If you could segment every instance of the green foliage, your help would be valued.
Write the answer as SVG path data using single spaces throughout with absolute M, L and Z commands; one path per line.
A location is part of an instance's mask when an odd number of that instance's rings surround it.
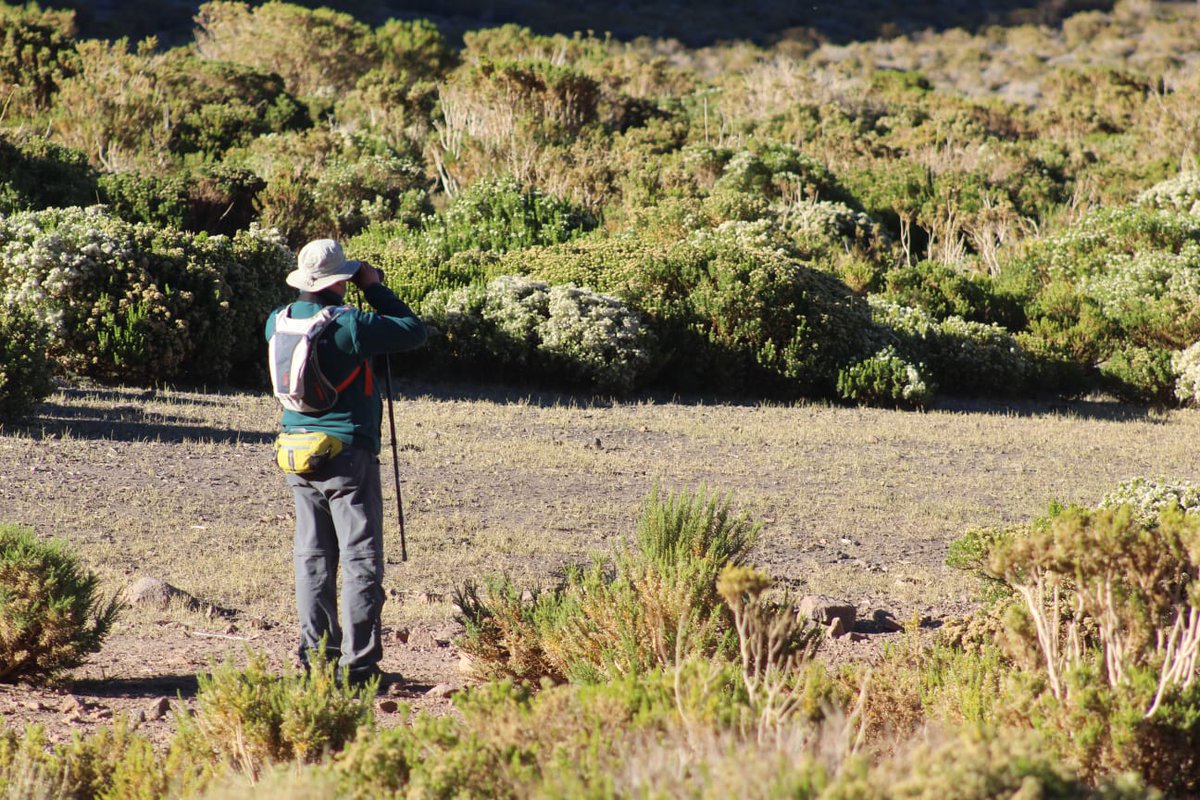
M 1200 341 L 1171 355 L 1171 368 L 1175 381 L 1175 399 L 1185 404 L 1194 405 L 1200 404 Z
M 1163 405 L 1171 403 L 1175 398 L 1175 378 L 1171 365 L 1172 352 L 1164 349 L 1151 349 L 1134 345 L 1122 347 L 1100 365 L 1101 378 L 1113 394 L 1122 399 L 1132 402 Z
M 198 676 L 195 714 L 181 722 L 180 735 L 191 742 L 191 746 L 216 760 L 253 777 L 269 764 L 285 762 L 313 763 L 347 746 L 361 730 L 372 727 L 371 702 L 378 688 L 375 681 L 360 689 L 351 687 L 346 674 L 337 675 L 336 665 L 326 662 L 321 648 L 309 654 L 310 662 L 306 670 L 277 675 L 269 668 L 265 653 L 248 651 L 246 667 L 237 669 L 230 661 Z
M 911 266 L 899 267 L 885 274 L 886 289 L 882 294 L 887 299 L 898 304 L 919 309 L 939 320 L 955 316 L 974 322 L 999 324 L 1011 330 L 1018 330 L 1024 325 L 1023 310 L 1018 298 L 1006 296 L 988 276 L 975 273 L 964 273 L 940 262 L 926 260 Z
M 484 371 L 503 378 L 504 374 L 536 375 L 605 392 L 627 392 L 644 384 L 657 359 L 656 338 L 639 314 L 613 298 L 568 285 L 551 286 L 521 277 L 500 277 L 483 286 L 473 286 L 453 291 L 433 291 L 420 306 L 424 319 L 435 329 L 426 357 L 445 370 L 459 370 L 476 374 Z
M 294 248 L 312 239 L 352 235 L 368 225 L 398 219 L 415 220 L 429 207 L 425 194 L 426 179 L 411 157 L 372 135 L 316 129 L 257 139 L 228 159 L 260 176 L 266 185 L 253 198 L 261 224 L 278 228 Z
M 911 408 L 924 407 L 931 399 L 935 391 L 921 374 L 921 365 L 913 365 L 898 355 L 894 348 L 888 347 L 867 358 L 841 370 L 838 376 L 838 393 L 843 399 L 867 405 L 894 405 Z
M 5 303 L 21 305 L 51 330 L 48 353 L 61 368 L 105 380 L 133 383 L 188 377 L 204 380 L 225 380 L 236 366 L 259 361 L 261 319 L 287 293 L 283 280 L 293 259 L 274 235 L 253 228 L 234 237 L 210 237 L 122 222 L 98 207 L 86 209 L 55 209 L 0 218 L 0 238 L 3 242 L 0 275 Z
M 705 492 L 659 495 L 657 488 L 646 501 L 636 534 L 636 547 L 618 552 L 612 569 L 597 561 L 591 567 L 570 569 L 564 585 L 550 592 L 534 593 L 527 601 L 509 581 L 489 581 L 482 595 L 474 584 L 466 584 L 456 597 L 467 632 L 459 646 L 474 659 L 474 669 L 483 676 L 508 676 L 526 680 L 570 678 L 587 682 L 645 672 L 695 654 L 728 653 L 731 645 L 729 619 L 717 591 L 717 578 L 724 566 L 741 564 L 759 534 L 759 526 L 731 513 L 729 503 Z
M 43 137 L 20 137 L 9 134 L 0 134 L 0 213 L 7 214 L 22 210 L 38 210 L 52 206 L 83 205 L 95 202 L 94 190 L 96 178 L 83 153 L 60 146 Z
M 78 66 L 75 50 L 73 12 L 42 10 L 32 3 L 23 6 L 0 5 L 0 104 L 6 112 L 24 116 L 46 108 L 62 80 L 75 72 Z
M 203 58 L 243 65 L 280 76 L 289 90 L 299 96 L 333 97 L 352 88 L 360 76 L 381 63 L 382 55 L 370 29 L 349 15 L 326 8 L 310 9 L 287 3 L 273 1 L 252 7 L 243 2 L 210 2 L 202 5 L 197 15 L 197 49 Z
M 60 543 L 40 541 L 29 528 L 0 524 L 0 681 L 10 682 L 18 680 L 41 681 L 81 664 L 89 654 L 97 652 L 116 619 L 119 609 L 116 599 L 105 601 L 100 598 L 98 578 L 84 567 Z
M 942 391 L 952 394 L 995 394 L 1016 393 L 1042 379 L 1035 361 L 1015 338 L 1000 326 L 968 321 L 954 315 L 939 322 L 923 311 L 893 303 L 878 295 L 868 298 L 873 318 L 887 337 L 895 340 L 900 355 L 927 366 L 932 379 Z
M 31 412 L 34 406 L 53 391 L 53 365 L 47 357 L 48 332 L 42 323 L 31 314 L 18 306 L 0 305 L 0 420 L 17 419 Z

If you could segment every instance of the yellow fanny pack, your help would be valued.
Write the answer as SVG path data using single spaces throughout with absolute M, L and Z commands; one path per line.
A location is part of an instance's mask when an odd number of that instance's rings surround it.
M 319 469 L 339 454 L 344 446 L 342 441 L 328 434 L 319 432 L 286 432 L 280 434 L 275 440 L 275 455 L 276 463 L 283 472 L 290 474 L 307 474 Z

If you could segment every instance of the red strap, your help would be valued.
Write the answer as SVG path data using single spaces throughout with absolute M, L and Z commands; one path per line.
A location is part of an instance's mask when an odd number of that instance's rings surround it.
M 335 389 L 339 394 L 345 390 L 354 380 L 363 368 L 365 362 L 358 365 L 342 382 L 335 387 Z
M 365 361 L 357 366 L 342 382 L 335 387 L 336 392 L 340 394 L 351 384 L 358 375 L 360 371 L 365 371 L 364 391 L 367 396 L 371 396 L 374 390 L 373 375 L 373 370 L 366 368 L 367 362 Z

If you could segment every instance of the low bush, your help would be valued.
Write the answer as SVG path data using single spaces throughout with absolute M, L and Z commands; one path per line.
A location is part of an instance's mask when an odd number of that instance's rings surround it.
M 1099 365 L 1101 381 L 1105 387 L 1117 397 L 1126 401 L 1147 404 L 1167 405 L 1175 400 L 1176 379 L 1171 366 L 1172 353 L 1167 349 L 1132 346 L 1123 346 Z
M 569 285 L 553 286 L 519 277 L 500 277 L 483 286 L 431 293 L 421 305 L 422 316 L 435 330 L 426 357 L 441 369 L 457 369 L 477 373 L 482 370 L 497 375 L 537 376 L 606 392 L 626 392 L 643 385 L 657 360 L 656 339 L 639 314 L 615 299 Z
M 284 278 L 294 259 L 274 233 L 253 228 L 232 237 L 196 235 L 123 222 L 99 207 L 31 212 L 0 218 L 0 275 L 5 303 L 23 306 L 50 330 L 48 352 L 60 368 L 107 381 L 142 384 L 173 379 L 226 380 L 236 368 L 259 367 L 261 319 L 287 296 Z
M 44 681 L 82 663 L 88 655 L 98 651 L 118 616 L 119 604 L 115 598 L 105 601 L 100 594 L 98 577 L 87 570 L 61 543 L 40 541 L 29 528 L 0 524 L 0 681 Z
M 914 365 L 903 359 L 891 346 L 865 359 L 842 369 L 839 374 L 837 388 L 842 399 L 867 405 L 898 406 L 912 408 L 924 407 L 933 397 L 934 389 L 921 373 L 921 365 Z
M 180 735 L 191 749 L 254 778 L 266 766 L 278 763 L 314 763 L 345 747 L 362 730 L 368 730 L 373 726 L 372 701 L 378 687 L 375 681 L 360 689 L 351 687 L 344 671 L 339 675 L 335 665 L 324 660 L 322 647 L 311 653 L 307 670 L 276 675 L 268 666 L 266 655 L 260 652 L 248 651 L 246 667 L 238 669 L 229 662 L 199 676 L 194 715 L 180 719 Z
M 26 210 L 38 210 L 54 206 L 85 205 L 95 202 L 96 174 L 88 162 L 86 154 L 54 143 L 44 137 L 22 136 L 6 133 L 0 135 L 0 213 L 5 214 Z
M 1171 355 L 1171 369 L 1175 379 L 1174 395 L 1176 400 L 1187 405 L 1200 405 L 1200 341 L 1199 341 Z
M 34 406 L 53 391 L 53 364 L 46 355 L 49 337 L 44 325 L 31 314 L 20 307 L 0 304 L 0 421 L 19 418 L 29 413 Z
M 736 637 L 718 593 L 717 579 L 724 566 L 741 564 L 760 527 L 732 514 L 728 504 L 704 492 L 649 496 L 638 525 L 635 547 L 618 552 L 611 568 L 602 562 L 569 570 L 563 586 L 525 598 L 509 581 L 490 581 L 483 590 L 469 583 L 458 592 L 457 600 L 466 632 L 459 646 L 474 659 L 474 668 L 480 676 L 507 676 L 532 682 L 542 678 L 591 682 L 620 675 L 640 674 L 696 654 L 732 653 Z
M 950 394 L 1011 394 L 1043 381 L 1036 363 L 1015 338 L 1000 326 L 968 321 L 954 315 L 939 321 L 919 309 L 895 304 L 878 294 L 868 299 L 874 321 L 882 328 L 885 336 L 896 342 L 898 351 L 903 357 L 925 365 L 933 382 L 943 391 Z

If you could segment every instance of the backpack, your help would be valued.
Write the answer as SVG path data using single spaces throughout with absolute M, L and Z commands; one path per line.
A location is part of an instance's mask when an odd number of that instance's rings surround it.
M 276 312 L 274 330 L 268 344 L 268 362 L 274 394 L 285 409 L 303 413 L 321 413 L 329 410 L 337 403 L 339 393 L 346 389 L 364 368 L 366 361 L 358 365 L 344 381 L 335 386 L 322 374 L 317 357 L 317 342 L 331 322 L 339 315 L 353 309 L 345 306 L 326 306 L 315 315 L 305 319 L 297 319 L 290 316 L 290 305 Z M 371 374 L 367 369 L 367 394 L 371 393 Z

